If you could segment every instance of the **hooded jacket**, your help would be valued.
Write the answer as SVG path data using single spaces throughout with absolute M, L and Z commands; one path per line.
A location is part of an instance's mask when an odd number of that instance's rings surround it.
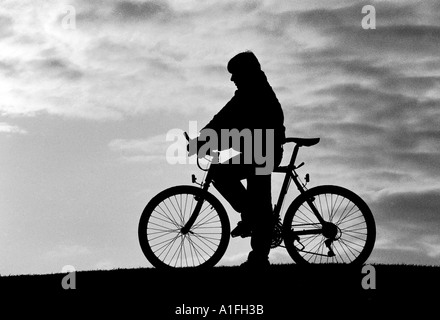
M 239 88 L 231 99 L 213 118 L 202 130 L 209 129 L 215 130 L 219 139 L 219 150 L 223 150 L 232 147 L 231 143 L 226 143 L 221 140 L 221 129 L 236 129 L 240 131 L 247 129 L 254 133 L 256 129 L 263 129 L 263 141 L 253 134 L 253 146 L 257 143 L 262 143 L 263 154 L 267 154 L 266 145 L 266 129 L 273 129 L 275 159 L 281 160 L 279 152 L 285 139 L 284 115 L 280 104 L 263 71 L 258 71 L 248 82 L 244 88 Z M 239 151 L 241 152 L 246 149 L 241 145 Z M 251 149 L 255 152 L 255 148 Z M 255 138 L 259 139 L 256 142 Z

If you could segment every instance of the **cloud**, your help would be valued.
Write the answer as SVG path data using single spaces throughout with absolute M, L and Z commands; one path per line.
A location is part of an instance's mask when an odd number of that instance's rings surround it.
M 341 114 L 339 114 L 342 119 L 353 119 L 367 123 L 379 123 L 384 126 L 386 126 L 391 130 L 400 129 L 399 125 L 406 127 L 410 131 L 420 130 L 419 125 L 428 117 L 438 118 L 440 114 L 433 106 L 438 104 L 440 100 L 432 100 L 421 97 L 414 97 L 406 95 L 403 91 L 397 93 L 393 93 L 384 91 L 379 87 L 374 85 L 348 84 L 336 84 L 315 92 L 320 95 L 325 99 L 328 97 L 333 102 L 338 102 Z M 411 123 L 417 125 L 417 127 L 411 127 L 407 125 Z M 434 129 L 425 126 L 424 129 Z M 425 122 L 424 125 L 432 125 Z
M 438 75 L 432 75 L 427 65 L 439 60 L 436 54 L 439 48 L 440 27 L 436 19 L 429 19 L 434 2 L 427 1 L 424 5 L 404 4 L 385 2 L 378 2 L 374 4 L 376 8 L 378 25 L 376 30 L 362 30 L 360 23 L 363 16 L 361 12 L 362 4 L 356 4 L 335 9 L 318 9 L 308 10 L 297 13 L 297 21 L 299 25 L 315 31 L 320 40 L 318 45 L 302 49 L 299 56 L 310 69 L 320 71 L 324 76 L 342 74 L 346 80 L 355 80 L 356 82 L 374 84 L 383 90 L 415 95 L 419 95 L 435 88 Z
M 27 131 L 17 126 L 11 125 L 7 123 L 3 122 L 0 122 L 0 133 L 15 134 L 27 134 Z
M 102 270 L 109 270 L 114 269 L 118 266 L 113 262 L 115 261 L 107 260 L 103 260 L 98 262 L 94 265 L 93 269 Z
M 437 234 L 428 234 L 430 235 L 425 235 L 420 238 L 419 243 L 421 245 L 428 256 L 434 258 L 439 258 L 440 256 L 440 236 Z
M 342 28 L 335 33 L 336 37 L 348 42 L 354 47 L 360 48 L 364 48 L 367 54 L 372 53 L 385 55 L 396 54 L 403 56 L 423 56 L 427 58 L 437 58 L 436 52 L 440 49 L 440 27 L 435 26 L 405 25 L 399 26 L 391 26 L 381 27 L 379 33 L 370 32 L 366 32 L 357 28 Z M 409 42 L 413 45 L 408 47 Z
M 396 251 L 405 252 L 405 255 L 401 255 L 400 260 L 390 259 L 394 262 L 436 264 L 440 255 L 440 239 L 437 232 L 440 228 L 440 218 L 439 214 L 440 206 L 440 189 L 436 188 L 429 188 L 422 190 L 404 190 L 401 185 L 401 190 L 385 190 L 376 194 L 375 198 L 369 201 L 369 205 L 375 217 L 377 226 L 377 239 L 375 247 L 375 255 L 383 258 L 384 251 L 390 256 L 396 255 Z
M 171 143 L 166 141 L 166 135 L 159 135 L 146 139 L 133 139 L 129 140 L 125 139 L 117 139 L 113 140 L 109 143 L 109 147 L 113 152 L 117 152 L 121 154 L 124 161 L 133 162 L 155 162 L 160 161 L 165 159 L 167 149 Z
M 255 49 L 284 107 L 289 133 L 322 136 L 320 159 L 357 169 L 365 168 L 389 173 L 388 177 L 406 177 L 402 171 L 433 173 L 438 162 L 438 130 L 440 97 L 436 91 L 439 81 L 440 60 L 437 55 L 440 24 L 435 9 L 438 5 L 434 0 L 421 3 L 376 1 L 377 30 L 364 30 L 361 26 L 363 2 L 341 1 L 311 4 L 282 4 L 272 1 L 97 1 L 78 1 L 72 2 L 77 12 L 77 30 L 70 32 L 60 29 L 61 6 L 46 6 L 47 12 L 40 15 L 51 18 L 31 23 L 20 20 L 21 39 L 31 27 L 39 31 L 38 44 L 22 43 L 20 48 L 31 48 L 38 54 L 31 57 L 6 57 L 0 65 L 6 75 L 15 77 L 9 88 L 0 89 L 5 101 L 0 107 L 4 114 L 34 115 L 39 112 L 91 119 L 118 120 L 132 116 L 148 116 L 152 111 L 173 110 L 185 115 L 201 110 L 208 113 L 219 109 L 233 93 L 225 67 L 228 59 L 240 50 Z M 147 155 L 138 153 L 138 160 Z M 399 172 L 390 169 L 395 166 Z
M 118 1 L 120 0 L 101 1 L 103 0 L 91 2 L 83 0 L 76 0 L 74 6 L 78 12 L 76 17 L 79 24 L 85 23 L 95 25 L 102 23 L 106 24 L 123 23 L 135 23 L 165 23 L 171 21 L 177 14 L 166 1 Z M 62 18 L 61 14 L 59 18 L 60 20 Z
M 280 5 L 270 1 L 221 2 L 211 1 L 96 1 L 72 1 L 77 13 L 77 30 L 67 32 L 60 27 L 60 19 L 64 14 L 62 5 L 44 7 L 47 12 L 38 15 L 44 18 L 32 23 L 20 19 L 21 39 L 32 27 L 40 47 L 59 52 L 51 57 L 42 57 L 28 63 L 18 60 L 22 72 L 17 85 L 39 79 L 39 75 L 48 78 L 41 93 L 47 97 L 48 90 L 62 85 L 63 96 L 44 98 L 36 92 L 28 97 L 17 98 L 18 93 L 8 92 L 9 99 L 19 115 L 28 111 L 29 100 L 36 101 L 34 109 L 67 116 L 116 119 L 129 115 L 146 113 L 152 109 L 166 108 L 183 109 L 190 103 L 198 108 L 210 108 L 223 102 L 232 88 L 225 86 L 228 75 L 221 66 L 226 64 L 228 58 L 241 49 L 254 49 L 263 56 L 280 58 L 265 64 L 269 70 L 286 70 L 285 66 L 304 68 L 297 76 L 284 76 L 288 82 L 310 75 L 319 70 L 331 77 L 338 71 L 348 75 L 380 80 L 383 87 L 393 92 L 411 91 L 415 94 L 432 91 L 438 83 L 436 76 L 407 75 L 395 66 L 383 67 L 390 61 L 383 54 L 387 43 L 398 42 L 407 47 L 418 47 L 421 54 L 431 41 L 436 49 L 437 25 L 429 25 L 436 19 L 427 19 L 425 25 L 413 24 L 433 10 L 406 3 L 402 4 L 383 2 L 375 3 L 380 19 L 380 32 L 369 32 L 360 28 L 362 4 L 341 5 L 336 9 L 329 8 L 331 4 L 308 10 L 299 10 L 294 6 Z M 299 87 L 297 100 L 313 99 L 312 95 L 298 96 L 305 88 Z M 414 41 L 427 41 L 425 46 L 407 46 Z M 408 65 L 420 64 L 420 69 L 428 63 L 415 60 Z M 281 96 L 293 96 L 288 90 L 282 90 Z M 79 83 L 70 90 L 71 81 Z M 399 56 L 407 51 L 399 47 L 403 53 L 395 52 Z M 80 99 L 80 103 L 75 103 L 74 96 Z M 281 81 L 275 86 L 282 89 Z M 378 53 L 371 52 L 375 46 Z M 206 95 L 201 97 L 199 90 Z M 62 106 L 53 105 L 62 102 Z
M 391 227 L 378 226 L 376 244 L 369 261 L 373 263 L 381 263 L 384 261 L 391 263 L 419 264 L 426 265 L 438 265 L 438 257 L 437 253 L 438 247 L 437 237 L 433 235 L 425 236 L 425 231 L 419 228 L 401 223 L 397 223 Z
M 422 95 L 430 90 L 437 88 L 440 83 L 440 77 L 434 76 L 403 76 L 401 77 L 397 76 L 392 78 L 385 78 L 382 83 L 384 88 L 388 90 L 399 92 L 406 92 L 413 95 Z
M 414 172 L 420 171 L 424 172 L 428 176 L 438 181 L 439 176 L 440 160 L 440 152 L 436 151 L 432 152 L 402 152 L 392 153 L 389 155 L 391 162 L 397 163 L 403 165 L 404 165 Z
M 140 20 L 156 18 L 160 18 L 161 21 L 172 19 L 173 13 L 167 2 L 161 1 L 149 1 L 143 2 L 125 1 L 121 1 L 116 4 L 114 9 L 114 13 L 122 19 L 125 20 Z
M 245 46 L 242 50 L 255 46 L 259 42 L 256 30 L 244 28 L 238 17 L 253 17 L 264 12 L 263 2 L 197 2 L 184 4 L 180 2 L 130 1 L 74 1 L 70 4 L 76 8 L 76 30 L 64 30 L 61 26 L 61 21 L 66 14 L 62 3 L 55 6 L 45 6 L 43 11 L 37 11 L 39 19 L 33 21 L 21 19 L 19 33 L 16 38 L 15 49 L 35 53 L 29 57 L 18 56 L 16 61 L 21 73 L 16 74 L 15 87 L 24 89 L 26 93 L 10 90 L 4 92 L 9 104 L 3 108 L 7 114 L 33 115 L 38 111 L 70 117 L 81 117 L 91 119 L 115 119 L 136 114 L 147 114 L 150 110 L 164 108 L 178 110 L 193 108 L 213 109 L 224 103 L 225 99 L 232 94 L 233 88 L 227 84 L 229 77 L 224 67 L 222 73 L 219 64 L 225 66 L 228 58 Z M 31 31 L 38 43 L 24 42 L 24 37 Z M 4 57 L 10 59 L 14 50 L 10 49 L 11 55 Z M 44 52 L 54 52 L 50 57 Z M 209 67 L 216 66 L 216 71 Z
M 6 78 L 13 77 L 19 72 L 19 70 L 16 64 L 16 61 L 12 60 L 7 60 L 9 61 L 0 61 L 0 71 Z
M 84 246 L 80 245 L 57 245 L 55 248 L 47 252 L 46 251 L 45 257 L 51 259 L 69 259 L 76 258 L 79 256 L 87 255 L 91 254 L 91 253 L 90 249 Z
M 13 35 L 14 34 L 13 29 L 13 24 L 14 26 L 13 20 L 11 17 L 4 15 L 0 15 L 0 39 L 7 38 Z
M 377 238 L 374 255 L 384 258 L 383 254 L 386 253 L 390 256 L 396 255 L 396 251 L 404 252 L 406 255 L 401 255 L 400 260 L 396 260 L 390 257 L 393 262 L 420 263 L 437 263 L 436 259 L 440 254 L 440 239 L 437 232 L 440 228 L 440 216 L 438 215 L 440 208 L 440 189 L 436 188 L 427 188 L 423 190 L 407 190 L 403 187 L 398 188 L 396 183 L 396 191 L 384 190 L 376 194 L 368 203 L 375 217 L 377 228 Z
M 394 192 L 386 191 L 378 194 L 378 197 L 372 204 L 380 214 L 380 217 L 389 221 L 397 221 L 399 220 L 407 222 L 419 222 L 427 227 L 435 229 L 440 229 L 440 215 L 438 214 L 440 211 L 440 189 L 426 189 L 428 190 L 414 191 L 406 191 Z
M 46 58 L 44 59 L 37 59 L 29 61 L 28 63 L 30 66 L 26 69 L 32 69 L 41 77 L 56 77 L 57 79 L 61 78 L 65 78 L 68 80 L 77 80 L 81 78 L 84 73 L 77 67 L 73 65 L 73 63 L 66 59 L 60 58 Z
M 438 39 L 440 35 L 439 24 L 432 12 L 436 1 L 426 1 L 425 5 L 417 4 L 380 1 L 375 3 L 377 28 L 373 31 L 364 30 L 360 25 L 364 16 L 362 9 L 365 4 L 361 2 L 348 6 L 344 6 L 334 9 L 320 8 L 302 11 L 297 14 L 298 22 L 325 34 L 329 37 L 328 44 L 332 38 L 334 46 L 341 45 L 349 52 L 353 50 L 364 50 L 368 53 L 372 53 L 378 50 L 383 53 L 389 51 L 401 54 L 413 54 L 434 53 L 439 45 Z M 406 46 L 410 42 L 414 46 Z
M 238 265 L 244 262 L 246 259 L 248 255 L 248 253 L 246 252 L 238 252 L 240 253 L 236 253 L 229 255 L 224 256 L 219 264 L 220 265 L 229 266 Z

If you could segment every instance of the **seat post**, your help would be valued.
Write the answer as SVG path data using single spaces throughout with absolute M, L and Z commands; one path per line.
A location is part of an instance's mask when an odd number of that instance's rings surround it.
M 299 146 L 300 145 L 296 144 L 292 153 L 291 159 L 289 164 L 289 168 L 290 167 L 294 168 L 296 159 L 299 149 Z

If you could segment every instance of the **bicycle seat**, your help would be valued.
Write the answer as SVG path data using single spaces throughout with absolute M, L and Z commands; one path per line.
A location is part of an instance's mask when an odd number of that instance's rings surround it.
M 320 138 L 302 138 L 290 137 L 285 139 L 284 143 L 288 143 L 291 142 L 296 143 L 299 147 L 303 146 L 308 147 L 315 145 L 320 142 Z

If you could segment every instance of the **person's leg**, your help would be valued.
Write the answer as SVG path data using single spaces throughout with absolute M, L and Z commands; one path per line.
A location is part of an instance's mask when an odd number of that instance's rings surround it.
M 249 255 L 248 259 L 250 263 L 267 263 L 270 250 L 271 239 L 273 226 L 271 192 L 271 175 L 255 175 L 247 179 L 248 185 L 247 189 L 249 196 L 252 200 L 252 218 L 254 222 L 254 226 L 252 231 L 251 244 L 252 250 Z
M 211 167 L 213 178 L 213 184 L 222 196 L 229 202 L 233 209 L 240 213 L 242 219 L 245 223 L 249 222 L 249 203 L 250 201 L 247 190 L 240 181 L 254 174 L 255 170 L 254 168 L 249 166 L 236 164 L 216 164 Z

